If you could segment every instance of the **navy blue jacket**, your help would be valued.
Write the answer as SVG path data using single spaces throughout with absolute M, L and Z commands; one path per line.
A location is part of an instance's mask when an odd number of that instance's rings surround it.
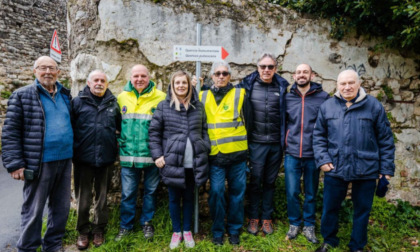
M 97 167 L 102 167 L 114 163 L 118 152 L 116 130 L 121 131 L 121 116 L 119 106 L 115 97 L 108 88 L 99 107 L 94 100 L 88 86 L 83 89 L 85 90 L 80 91 L 78 96 L 72 100 L 73 125 L 74 135 L 74 149 L 73 162 L 77 164 L 86 164 Z
M 334 97 L 328 100 L 321 105 L 313 134 L 313 146 L 317 168 L 328 163 L 332 163 L 335 169 L 325 173 L 326 176 L 331 176 L 340 178 L 346 181 L 370 179 L 377 179 L 379 174 L 388 175 L 393 176 L 395 171 L 394 158 L 395 149 L 393 135 L 384 109 L 381 103 L 375 98 L 366 94 L 362 87 L 360 89 L 359 96 L 354 104 L 347 108 L 345 104 L 346 102 L 340 98 L 340 94 L 337 92 Z
M 21 88 L 13 92 L 9 99 L 6 117 L 2 132 L 2 156 L 3 164 L 9 173 L 22 168 L 33 170 L 39 174 L 39 170 L 41 167 L 44 139 L 45 123 L 45 117 L 36 82 L 35 80 L 34 83 Z M 70 104 L 71 96 L 68 89 L 63 87 L 59 90 L 68 108 L 71 112 Z M 56 85 L 62 85 L 57 82 Z
M 322 90 L 321 84 L 310 82 L 310 88 L 303 97 L 299 91 L 296 83 L 291 87 L 290 92 L 286 94 L 286 106 L 287 128 L 285 144 L 286 148 L 285 153 L 293 156 L 297 158 L 313 158 L 314 156 L 312 145 L 312 135 L 319 108 L 324 101 L 330 98 L 329 94 Z
M 246 90 L 244 108 L 245 125 L 248 133 L 248 137 L 251 137 L 252 132 L 254 124 L 253 113 L 253 106 L 250 98 L 252 93 L 254 83 L 259 75 L 258 70 L 249 75 L 244 78 L 238 85 L 235 85 L 236 88 L 243 88 Z M 273 81 L 277 82 L 279 87 L 279 96 L 281 127 L 281 132 L 280 136 L 281 136 L 280 142 L 282 146 L 282 149 L 284 149 L 285 130 L 286 128 L 286 105 L 285 100 L 286 102 L 285 96 L 287 92 L 287 88 L 289 84 L 286 80 L 279 75 L 274 73 Z

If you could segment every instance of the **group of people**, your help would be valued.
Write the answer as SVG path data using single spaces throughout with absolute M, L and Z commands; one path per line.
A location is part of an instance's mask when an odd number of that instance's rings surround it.
M 74 164 L 74 185 L 77 202 L 77 247 L 81 250 L 88 248 L 91 236 L 93 245 L 99 247 L 105 242 L 104 234 L 108 219 L 107 192 L 115 161 L 119 153 L 121 176 L 120 229 L 114 240 L 118 242 L 134 230 L 138 187 L 143 182 L 143 192 L 140 222 L 146 240 L 154 236 L 153 218 L 156 207 L 155 192 L 161 179 L 168 189 L 170 214 L 173 232 L 170 249 L 178 248 L 183 240 L 187 249 L 196 246 L 191 232 L 193 211 L 194 190 L 210 180 L 209 204 L 212 221 L 212 243 L 223 246 L 225 231 L 231 244 L 238 245 L 245 217 L 244 197 L 249 173 L 247 213 L 248 217 L 247 232 L 257 235 L 260 230 L 266 235 L 273 234 L 272 212 L 275 186 L 284 153 L 285 180 L 287 199 L 287 210 L 290 226 L 285 238 L 294 239 L 301 231 L 310 243 L 319 243 L 315 233 L 315 209 L 320 169 L 325 173 L 321 231 L 324 241 L 316 251 L 325 252 L 338 245 L 338 213 L 351 182 L 354 212 L 353 229 L 349 245 L 350 251 L 362 251 L 367 243 L 367 227 L 376 185 L 376 179 L 384 177 L 388 180 L 394 173 L 394 145 L 392 132 L 384 109 L 380 102 L 366 93 L 356 72 L 352 70 L 343 70 L 337 77 L 337 91 L 331 99 L 320 84 L 313 82 L 314 72 L 308 64 L 300 64 L 293 75 L 294 83 L 288 92 L 288 82 L 277 73 L 277 60 L 271 53 L 265 53 L 257 60 L 257 69 L 235 86 L 230 82 L 231 70 L 229 64 L 223 61 L 214 62 L 210 72 L 213 85 L 197 94 L 194 80 L 183 70 L 172 74 L 167 94 L 157 89 L 145 65 L 132 66 L 129 80 L 117 98 L 109 91 L 107 75 L 101 70 L 92 70 L 87 79 L 87 86 L 72 100 L 68 90 L 57 81 L 59 69 L 55 61 L 46 55 L 38 58 L 34 65 L 35 82 L 17 90 L 10 96 L 2 136 L 3 165 L 15 180 L 24 180 L 21 233 L 17 246 L 19 251 L 35 251 L 41 244 L 44 251 L 64 251 L 62 244 L 70 203 L 71 164 Z M 41 239 L 42 213 L 48 198 L 48 221 L 45 236 Z M 94 219 L 89 222 L 89 213 L 93 197 L 92 188 L 95 192 Z M 304 192 L 303 208 L 300 203 L 302 176 Z

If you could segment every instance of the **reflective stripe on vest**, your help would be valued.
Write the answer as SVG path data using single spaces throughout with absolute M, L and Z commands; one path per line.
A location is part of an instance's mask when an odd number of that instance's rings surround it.
M 140 163 L 154 163 L 153 159 L 150 157 L 143 157 L 125 156 L 120 156 L 120 160 L 121 162 Z
M 152 115 L 148 114 L 123 114 L 122 117 L 123 121 L 125 119 L 137 119 L 150 120 L 152 119 Z
M 213 94 L 208 90 L 204 91 L 200 93 L 200 99 L 205 107 L 207 118 L 208 130 L 211 143 L 211 151 L 210 155 L 215 155 L 220 152 L 225 153 L 231 153 L 239 151 L 247 150 L 247 141 L 246 130 L 240 114 L 243 105 L 245 90 L 235 88 L 227 93 L 223 98 L 219 105 L 217 105 Z

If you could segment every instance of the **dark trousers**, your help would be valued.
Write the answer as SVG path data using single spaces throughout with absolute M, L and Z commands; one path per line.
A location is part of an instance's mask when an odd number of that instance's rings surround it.
M 172 223 L 173 232 L 181 232 L 181 197 L 182 199 L 183 225 L 183 231 L 191 231 L 191 227 L 192 219 L 194 204 L 194 180 L 193 169 L 185 169 L 185 188 L 172 187 L 168 186 L 169 196 L 169 207 L 170 215 Z
M 89 234 L 90 230 L 93 233 L 103 233 L 108 221 L 107 193 L 111 177 L 112 177 L 111 171 L 112 173 L 113 164 L 108 166 L 101 167 L 97 167 L 81 164 L 74 164 L 74 179 L 75 193 L 77 201 L 77 210 L 78 216 L 76 228 L 80 234 Z M 91 224 L 89 220 L 89 213 L 93 198 L 92 187 L 95 192 L 94 218 Z
M 47 252 L 58 250 L 62 245 L 62 239 L 65 232 L 65 228 L 68 217 L 70 205 L 71 167 L 71 158 L 64 160 L 42 163 L 40 176 L 31 181 L 25 180 L 23 191 L 23 202 L 21 216 L 22 216 L 21 225 L 21 234 L 17 244 L 18 251 L 35 251 L 42 244 L 43 250 Z M 43 241 L 41 237 L 43 211 L 48 198 L 48 214 L 47 229 Z
M 248 214 L 250 219 L 259 219 L 259 207 L 262 200 L 262 207 L 261 220 L 270 220 L 273 210 L 273 199 L 275 187 L 275 181 L 278 175 L 282 159 L 281 145 L 277 143 L 273 144 L 264 144 L 251 142 L 249 145 L 251 176 L 248 188 L 249 188 L 249 195 Z
M 360 180 L 352 181 L 352 199 L 354 211 L 353 216 L 353 227 L 350 241 L 348 246 L 352 251 L 354 250 L 363 249 L 367 242 L 367 227 L 374 196 L 376 185 L 376 179 L 371 179 L 369 180 Z M 339 238 L 336 236 L 338 232 L 338 216 L 342 201 L 345 199 L 349 182 L 341 179 L 330 176 L 325 176 L 324 181 L 324 187 L 323 210 L 321 222 L 321 233 L 324 239 L 324 242 L 329 244 L 334 247 L 338 246 L 339 242 Z

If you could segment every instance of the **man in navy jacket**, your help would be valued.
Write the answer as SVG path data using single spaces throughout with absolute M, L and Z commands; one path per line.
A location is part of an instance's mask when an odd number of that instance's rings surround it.
M 309 242 L 318 243 L 315 233 L 315 223 L 316 197 L 319 181 L 319 169 L 316 167 L 312 145 L 312 133 L 320 105 L 329 98 L 329 94 L 322 90 L 322 86 L 317 83 L 311 82 L 314 75 L 310 66 L 306 64 L 301 64 L 297 67 L 293 77 L 295 82 L 290 91 L 286 96 L 287 130 L 285 144 L 285 159 L 284 163 L 285 171 L 285 180 L 287 200 L 287 211 L 290 224 L 286 239 L 294 239 L 298 234 L 302 220 L 299 194 L 301 193 L 301 185 L 300 181 L 303 174 L 304 192 L 305 198 L 303 206 L 303 233 Z
M 351 251 L 362 251 L 367 242 L 367 227 L 376 185 L 376 179 L 384 177 L 388 180 L 394 175 L 395 168 L 394 163 L 394 155 L 395 149 L 392 131 L 384 109 L 381 103 L 375 98 L 366 94 L 356 72 L 352 70 L 345 70 L 339 74 L 337 82 L 337 91 L 333 97 L 321 105 L 313 134 L 313 145 L 316 164 L 325 174 L 324 187 L 323 210 L 321 224 L 321 233 L 325 242 L 315 251 L 324 252 L 339 245 L 338 230 L 338 213 L 342 202 L 346 197 L 348 185 L 352 182 L 352 198 L 354 210 L 353 217 L 353 228 L 350 241 L 348 245 Z

